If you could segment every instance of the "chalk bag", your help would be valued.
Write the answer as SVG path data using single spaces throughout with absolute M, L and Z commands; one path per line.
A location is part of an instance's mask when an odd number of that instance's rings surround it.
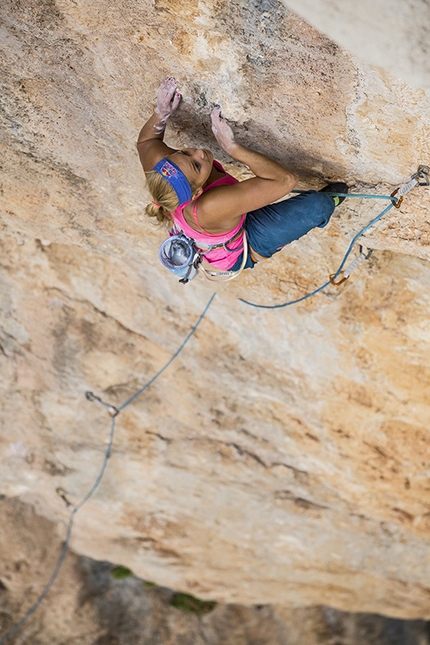
M 171 236 L 162 243 L 159 250 L 159 258 L 162 264 L 170 271 L 179 278 L 181 283 L 186 283 L 193 279 L 197 274 L 199 265 L 201 261 L 200 255 L 194 245 L 194 241 L 186 236 L 182 233 Z

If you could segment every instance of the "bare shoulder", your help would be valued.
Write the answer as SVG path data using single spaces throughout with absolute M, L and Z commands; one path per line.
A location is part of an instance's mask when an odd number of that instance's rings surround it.
M 217 234 L 229 231 L 237 226 L 240 222 L 242 215 L 247 212 L 240 207 L 232 208 L 230 202 L 232 193 L 229 189 L 239 184 L 232 185 L 222 185 L 211 188 L 202 194 L 198 200 L 196 206 L 196 212 L 198 224 L 209 233 Z M 194 220 L 191 225 L 195 225 Z

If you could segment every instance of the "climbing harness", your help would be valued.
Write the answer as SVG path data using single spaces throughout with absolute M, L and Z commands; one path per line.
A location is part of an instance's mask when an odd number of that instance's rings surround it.
M 111 454 L 115 430 L 116 418 L 120 413 L 124 409 L 154 382 L 167 368 L 177 357 L 194 334 L 207 312 L 216 294 L 217 293 L 213 293 L 198 320 L 179 347 L 163 367 L 142 387 L 118 408 L 105 402 L 99 397 L 90 392 L 86 392 L 85 396 L 88 401 L 97 403 L 106 409 L 112 418 L 110 431 L 108 445 L 105 451 L 102 465 L 98 475 L 93 485 L 83 499 L 70 510 L 69 520 L 66 533 L 66 537 L 58 560 L 53 572 L 48 582 L 38 598 L 22 618 L 6 633 L 0 639 L 0 645 L 2 645 L 19 630 L 28 619 L 38 608 L 46 596 L 53 585 L 58 575 L 68 551 L 74 519 L 74 517 L 83 505 L 90 499 L 97 489 L 103 477 Z M 60 487 L 55 490 L 69 508 L 72 504 L 68 499 L 66 491 Z
M 236 278 L 242 271 L 246 262 L 248 250 L 247 237 L 243 228 L 236 232 L 234 236 L 226 242 L 210 245 L 198 242 L 188 236 L 175 224 L 173 228 L 169 231 L 169 237 L 161 245 L 159 251 L 159 258 L 162 264 L 170 271 L 179 278 L 179 283 L 186 284 L 196 276 L 199 270 L 203 273 L 208 280 L 213 281 L 220 281 L 224 282 Z M 240 268 L 236 271 L 216 271 L 210 270 L 203 265 L 204 256 L 213 250 L 222 248 L 228 253 L 236 251 L 238 249 L 229 249 L 228 245 L 237 239 L 243 233 L 243 256 Z
M 272 309 L 282 308 L 288 306 L 298 303 L 315 295 L 330 285 L 339 286 L 345 282 L 350 276 L 355 268 L 365 259 L 369 258 L 373 250 L 369 249 L 367 254 L 364 254 L 360 245 L 360 255 L 348 267 L 344 269 L 345 264 L 357 240 L 384 216 L 393 207 L 399 208 L 405 195 L 416 186 L 430 186 L 430 181 L 429 177 L 430 171 L 430 167 L 423 165 L 419 165 L 416 173 L 412 175 L 411 180 L 402 186 L 394 190 L 392 194 L 388 196 L 327 192 L 326 194 L 333 196 L 341 196 L 353 198 L 380 199 L 385 199 L 391 202 L 388 206 L 355 235 L 350 244 L 336 272 L 331 274 L 328 281 L 313 291 L 297 299 L 278 305 L 261 305 L 239 298 L 241 302 L 257 308 Z M 303 191 L 295 190 L 291 192 L 299 193 Z
M 215 282 L 226 282 L 236 278 L 240 275 L 244 268 L 248 255 L 248 243 L 247 236 L 245 230 L 243 230 L 243 253 L 241 265 L 237 271 L 211 271 L 206 268 L 202 265 L 200 267 L 203 273 L 208 280 Z

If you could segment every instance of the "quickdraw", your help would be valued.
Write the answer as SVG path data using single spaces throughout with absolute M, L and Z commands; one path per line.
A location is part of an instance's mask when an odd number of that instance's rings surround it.
M 334 273 L 329 276 L 330 282 L 333 286 L 339 286 L 345 282 L 349 278 L 351 274 L 363 260 L 368 260 L 373 252 L 373 249 L 369 249 L 367 254 L 363 253 L 363 248 L 360 244 L 359 251 L 360 249 L 360 254 L 346 269 L 341 271 L 337 275 Z M 339 280 L 336 281 L 336 277 L 338 277 L 341 276 Z
M 417 185 L 424 186 L 430 186 L 430 181 L 429 177 L 430 167 L 423 165 L 419 165 L 416 173 L 412 175 L 411 180 L 407 183 L 400 187 L 395 189 L 391 194 L 391 205 L 399 209 L 403 201 L 405 195 Z M 373 251 L 371 249 L 366 256 L 362 251 L 363 246 L 360 246 L 360 255 L 346 269 L 342 270 L 342 267 L 346 259 L 345 257 L 341 266 L 336 273 L 329 275 L 330 283 L 335 286 L 340 286 L 348 279 L 355 268 L 360 264 L 362 260 L 369 258 Z M 379 216 L 358 234 L 361 235 L 381 217 Z M 357 239 L 358 235 L 353 240 Z M 340 276 L 340 279 L 336 279 Z

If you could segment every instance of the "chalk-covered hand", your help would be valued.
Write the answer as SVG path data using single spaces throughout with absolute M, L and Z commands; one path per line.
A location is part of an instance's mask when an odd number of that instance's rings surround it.
M 212 130 L 215 137 L 220 146 L 226 153 L 230 154 L 235 144 L 234 134 L 231 127 L 221 115 L 221 108 L 218 106 L 213 109 L 211 114 L 212 126 Z
M 163 81 L 160 86 L 157 95 L 157 106 L 155 111 L 162 121 L 166 121 L 177 109 L 181 100 L 181 94 L 177 90 L 177 82 L 173 77 L 169 77 Z

